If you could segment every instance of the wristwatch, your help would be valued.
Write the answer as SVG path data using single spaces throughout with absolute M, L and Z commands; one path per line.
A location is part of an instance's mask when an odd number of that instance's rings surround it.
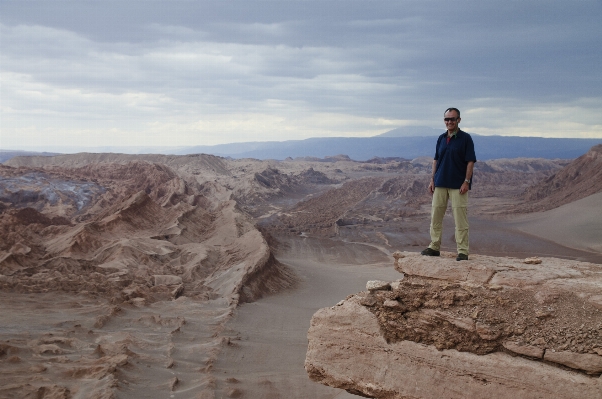
M 470 181 L 472 180 L 468 179 L 463 180 L 465 181 L 465 182 L 470 184 Z

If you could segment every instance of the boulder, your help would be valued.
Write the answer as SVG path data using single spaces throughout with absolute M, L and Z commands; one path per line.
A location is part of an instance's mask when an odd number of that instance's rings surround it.
M 366 289 L 372 292 L 375 291 L 385 290 L 389 290 L 391 286 L 389 282 L 387 282 L 376 280 L 370 280 L 372 281 L 368 281 L 366 285 Z

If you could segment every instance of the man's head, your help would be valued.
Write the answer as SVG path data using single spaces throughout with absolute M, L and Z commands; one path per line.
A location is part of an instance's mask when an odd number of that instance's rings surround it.
M 460 111 L 456 108 L 448 108 L 444 113 L 444 122 L 449 133 L 452 133 L 458 129 L 458 123 L 459 125 L 461 119 L 460 116 Z

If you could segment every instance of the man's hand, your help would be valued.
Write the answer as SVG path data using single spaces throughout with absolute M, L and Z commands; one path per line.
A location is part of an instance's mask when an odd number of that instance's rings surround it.
M 432 171 L 430 183 L 428 187 L 428 190 L 431 195 L 435 194 L 434 193 L 435 188 L 434 179 L 436 173 L 437 167 L 437 160 L 433 160 L 432 165 Z
M 460 194 L 464 194 L 468 192 L 469 188 L 469 184 L 466 182 L 464 182 L 461 187 L 460 190 Z

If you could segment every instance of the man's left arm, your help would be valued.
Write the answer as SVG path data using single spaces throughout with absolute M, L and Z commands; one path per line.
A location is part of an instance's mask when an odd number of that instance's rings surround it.
M 470 181 L 472 177 L 473 173 L 474 167 L 475 162 L 471 161 L 467 163 L 467 167 L 465 180 L 460 189 L 460 194 L 464 194 L 468 192 L 469 190 L 469 184 L 466 180 Z

